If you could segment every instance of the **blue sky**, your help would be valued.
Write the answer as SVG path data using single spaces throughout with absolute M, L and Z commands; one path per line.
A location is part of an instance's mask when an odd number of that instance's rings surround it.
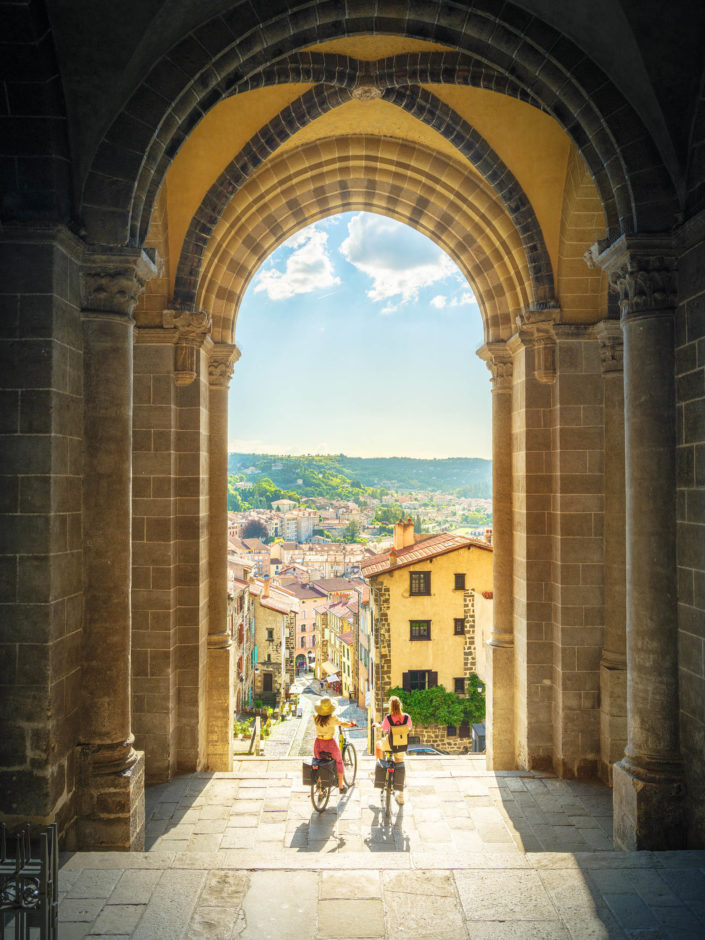
M 344 213 L 310 225 L 291 237 L 264 262 L 249 285 L 238 315 L 236 341 L 242 352 L 230 386 L 229 450 L 292 454 L 341 452 L 352 456 L 491 457 L 491 408 L 489 372 L 474 352 L 483 342 L 481 317 L 471 289 L 455 264 L 432 241 L 404 224 L 370 213 Z

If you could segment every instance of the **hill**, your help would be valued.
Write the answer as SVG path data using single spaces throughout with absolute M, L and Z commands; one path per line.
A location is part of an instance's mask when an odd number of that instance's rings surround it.
M 491 498 L 491 461 L 479 458 L 418 459 L 402 457 L 380 458 L 356 458 L 343 455 L 304 455 L 296 456 L 229 453 L 228 469 L 232 480 L 246 480 L 255 483 L 259 480 L 270 479 L 277 489 L 301 496 L 320 496 L 347 499 L 358 499 L 367 494 L 379 496 L 385 490 L 408 492 L 428 490 L 455 493 L 462 496 Z

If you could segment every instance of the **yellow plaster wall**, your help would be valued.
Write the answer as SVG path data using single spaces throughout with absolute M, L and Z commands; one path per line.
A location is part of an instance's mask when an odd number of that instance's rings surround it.
M 472 546 L 457 550 L 385 575 L 384 580 L 390 590 L 391 686 L 402 685 L 402 673 L 411 670 L 430 670 L 438 672 L 438 683 L 453 692 L 455 678 L 465 675 L 463 654 L 466 636 L 454 634 L 454 618 L 464 617 L 464 592 L 454 590 L 454 573 L 466 572 L 466 589 L 474 589 L 480 592 L 492 590 L 492 551 Z M 427 596 L 409 596 L 409 575 L 410 571 L 431 571 L 431 594 Z M 431 620 L 431 641 L 411 641 L 409 622 L 411 620 Z
M 531 202 L 542 230 L 555 275 L 559 266 L 563 198 L 571 148 L 570 140 L 554 120 L 524 102 L 486 90 L 464 86 L 430 85 L 427 89 L 451 107 L 483 136 L 512 171 Z M 195 211 L 214 180 L 260 128 L 312 86 L 302 83 L 260 88 L 225 100 L 212 109 L 184 143 L 167 174 L 169 273 L 172 290 L 183 239 Z M 472 167 L 439 133 L 393 105 L 379 100 L 368 102 L 353 100 L 318 118 L 287 140 L 276 152 L 277 156 L 323 138 L 346 138 L 349 134 L 394 137 L 440 152 Z M 445 50 L 446 46 L 390 36 L 346 38 L 309 47 L 321 52 L 330 51 L 372 61 L 404 52 Z
M 311 84 L 287 84 L 258 89 L 224 100 L 214 107 L 191 133 L 178 152 L 166 176 L 168 182 L 169 256 L 172 289 L 184 237 L 192 218 L 211 185 L 225 168 L 262 126 L 274 118 L 280 111 L 310 88 Z
M 487 683 L 490 675 L 490 665 L 487 645 L 491 637 L 493 622 L 493 598 L 483 598 L 481 591 L 477 591 L 475 598 L 476 642 L 476 649 L 477 675 Z

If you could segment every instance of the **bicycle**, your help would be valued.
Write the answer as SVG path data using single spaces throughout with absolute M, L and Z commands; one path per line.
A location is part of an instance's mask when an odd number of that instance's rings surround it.
M 389 819 L 391 810 L 391 799 L 394 788 L 395 763 L 392 751 L 388 749 L 384 749 L 382 759 L 386 766 L 386 770 L 384 784 L 381 791 L 381 798 L 384 805 L 385 815 Z
M 357 755 L 354 746 L 347 738 L 347 729 L 340 728 L 340 748 L 343 761 L 343 778 L 347 787 L 351 787 L 356 779 L 357 765 Z M 328 775 L 324 781 L 320 773 L 316 773 L 315 778 L 311 784 L 310 794 L 313 807 L 317 812 L 322 813 L 327 807 L 334 784 Z M 333 755 L 322 751 L 318 759 L 322 762 L 326 760 L 333 760 Z

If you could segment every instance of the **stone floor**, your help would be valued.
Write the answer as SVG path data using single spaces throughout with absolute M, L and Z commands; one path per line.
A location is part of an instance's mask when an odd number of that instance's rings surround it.
M 61 858 L 61 940 L 86 937 L 185 938 L 276 938 L 342 940 L 349 938 L 698 938 L 705 938 L 705 852 L 625 853 L 611 851 L 611 794 L 605 788 L 524 772 L 489 773 L 482 757 L 408 758 L 406 802 L 386 820 L 372 784 L 372 759 L 361 759 L 356 786 L 342 798 L 335 792 L 327 811 L 320 816 L 312 810 L 308 789 L 301 784 L 300 759 L 252 759 L 239 761 L 232 774 L 195 774 L 147 791 L 148 849 L 143 853 L 77 853 Z

